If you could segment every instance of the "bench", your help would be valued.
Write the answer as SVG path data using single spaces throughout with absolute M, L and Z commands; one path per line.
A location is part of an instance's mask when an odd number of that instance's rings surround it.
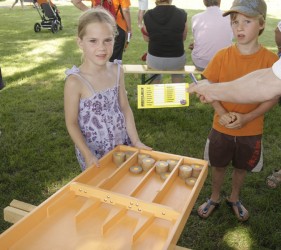
M 197 70 L 194 65 L 187 65 L 181 70 L 165 70 L 167 71 L 161 70 L 157 70 L 149 68 L 148 67 L 147 65 L 133 65 L 125 64 L 123 65 L 124 73 L 127 74 L 141 74 L 142 84 L 151 83 L 152 80 L 155 79 L 156 76 L 160 74 L 188 74 L 192 73 L 197 74 L 201 74 L 202 72 Z M 150 74 L 153 76 L 150 76 L 147 80 L 145 77 L 146 74 Z
M 4 208 L 4 220 L 11 223 L 15 223 L 21 219 L 34 209 L 36 208 L 36 206 L 20 201 L 14 199 L 8 206 Z
M 4 208 L 4 220 L 13 224 L 15 223 L 24 217 L 30 212 L 34 209 L 36 208 L 36 206 L 14 199 L 8 206 Z M 178 246 L 176 246 L 174 250 L 190 250 L 190 249 Z

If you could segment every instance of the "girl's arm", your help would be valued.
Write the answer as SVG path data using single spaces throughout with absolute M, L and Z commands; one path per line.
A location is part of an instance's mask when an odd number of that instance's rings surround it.
M 85 142 L 84 136 L 83 136 L 78 123 L 78 115 L 79 105 L 81 93 L 81 82 L 74 76 L 69 76 L 66 81 L 64 91 L 64 100 L 65 120 L 67 129 L 70 136 L 75 145 L 76 145 L 82 154 L 85 160 L 87 168 L 88 167 L 94 164 L 98 165 L 98 159 L 93 155 Z
M 124 78 L 124 73 L 122 67 L 121 70 L 120 74 L 119 91 L 119 103 L 121 111 L 124 115 L 126 124 L 127 132 L 132 143 L 134 147 L 143 148 L 149 150 L 151 150 L 151 148 L 145 145 L 140 141 L 136 127 L 134 118 L 133 113 L 129 104 L 126 91 L 125 89 Z

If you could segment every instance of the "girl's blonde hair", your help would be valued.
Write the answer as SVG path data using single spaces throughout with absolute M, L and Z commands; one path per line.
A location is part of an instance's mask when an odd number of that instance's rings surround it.
M 77 34 L 80 39 L 82 39 L 85 34 L 87 25 L 91 24 L 92 23 L 107 23 L 112 27 L 113 33 L 114 38 L 118 33 L 115 19 L 114 18 L 108 11 L 101 7 L 95 7 L 97 8 L 92 8 L 82 13 L 83 14 L 79 17 L 78 24 Z
M 258 20 L 260 25 L 261 25 L 261 26 L 265 24 L 265 19 L 263 15 L 257 15 L 259 16 L 253 17 L 250 18 L 254 18 Z M 231 13 L 230 12 L 230 17 L 231 21 L 234 21 L 239 13 L 235 12 Z M 263 33 L 264 29 L 264 28 L 259 31 L 259 36 Z

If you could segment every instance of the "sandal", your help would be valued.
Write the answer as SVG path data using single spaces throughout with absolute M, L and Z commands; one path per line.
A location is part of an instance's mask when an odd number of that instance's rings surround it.
M 235 215 L 239 221 L 247 221 L 249 218 L 249 214 L 245 207 L 242 205 L 241 201 L 232 202 L 227 199 L 226 198 L 226 202 L 229 207 L 231 207 Z
M 197 212 L 200 217 L 205 219 L 209 217 L 214 210 L 219 207 L 220 203 L 220 201 L 216 202 L 212 201 L 211 199 L 207 199 L 207 201 L 200 206 L 197 211 Z
M 280 185 L 281 181 L 281 170 L 275 172 L 273 172 L 272 175 L 268 176 L 266 182 L 267 186 L 272 189 L 274 189 L 278 187 Z

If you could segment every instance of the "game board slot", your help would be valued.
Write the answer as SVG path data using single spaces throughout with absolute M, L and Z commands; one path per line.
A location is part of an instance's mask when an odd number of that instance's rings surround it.
M 167 239 L 173 230 L 172 229 L 174 224 L 170 221 L 167 221 L 159 218 L 155 218 L 151 224 L 134 240 L 131 249 L 138 250 L 142 250 L 146 249 L 153 250 L 166 250 L 169 248 L 164 248 L 166 239 Z
M 154 167 L 148 171 L 141 183 L 132 191 L 131 196 L 135 197 L 136 198 L 151 202 L 155 197 L 161 188 L 163 182 L 160 178 L 158 174 L 156 174 L 155 169 L 155 167 Z
M 76 214 L 75 217 L 76 223 L 78 223 L 85 219 L 90 213 L 91 212 L 101 205 L 101 201 L 95 198 L 90 198 L 86 200 L 86 201 L 81 208 Z
M 119 220 L 126 214 L 127 210 L 126 208 L 117 206 L 112 206 L 111 210 L 103 224 L 101 229 L 102 231 L 102 235 L 103 235 L 107 232 L 109 228 L 115 225 L 118 221 Z
M 52 204 L 47 207 L 47 211 L 49 217 L 50 216 L 58 210 L 70 203 L 76 198 L 73 192 L 67 192 L 57 198 Z M 63 203 L 63 206 L 62 205 Z
M 144 232 L 153 222 L 155 218 L 152 214 L 144 213 L 141 214 L 143 215 L 139 217 L 138 223 L 134 231 L 133 236 L 133 242 L 137 240 Z
M 139 174 L 134 174 L 130 172 L 129 168 L 137 164 L 137 155 L 132 156 L 134 157 L 130 157 L 130 159 L 116 170 L 116 172 L 105 180 L 103 183 L 101 183 L 99 187 L 108 190 L 124 194 L 129 194 L 142 179 L 144 177 L 145 173 L 143 172 Z
M 167 206 L 168 206 L 181 213 L 186 208 L 186 204 L 189 203 L 193 206 L 194 203 L 190 202 L 190 200 L 194 195 L 194 190 L 198 190 L 203 184 L 203 175 L 207 175 L 207 161 L 196 161 L 191 158 L 185 157 L 174 171 L 168 180 L 166 180 L 165 184 L 159 192 L 153 201 L 153 202 Z M 186 164 L 190 165 L 195 164 L 199 164 L 204 165 L 202 171 L 198 177 L 194 186 L 193 187 L 189 186 L 185 183 L 185 179 L 179 177 L 179 168 L 181 164 Z

